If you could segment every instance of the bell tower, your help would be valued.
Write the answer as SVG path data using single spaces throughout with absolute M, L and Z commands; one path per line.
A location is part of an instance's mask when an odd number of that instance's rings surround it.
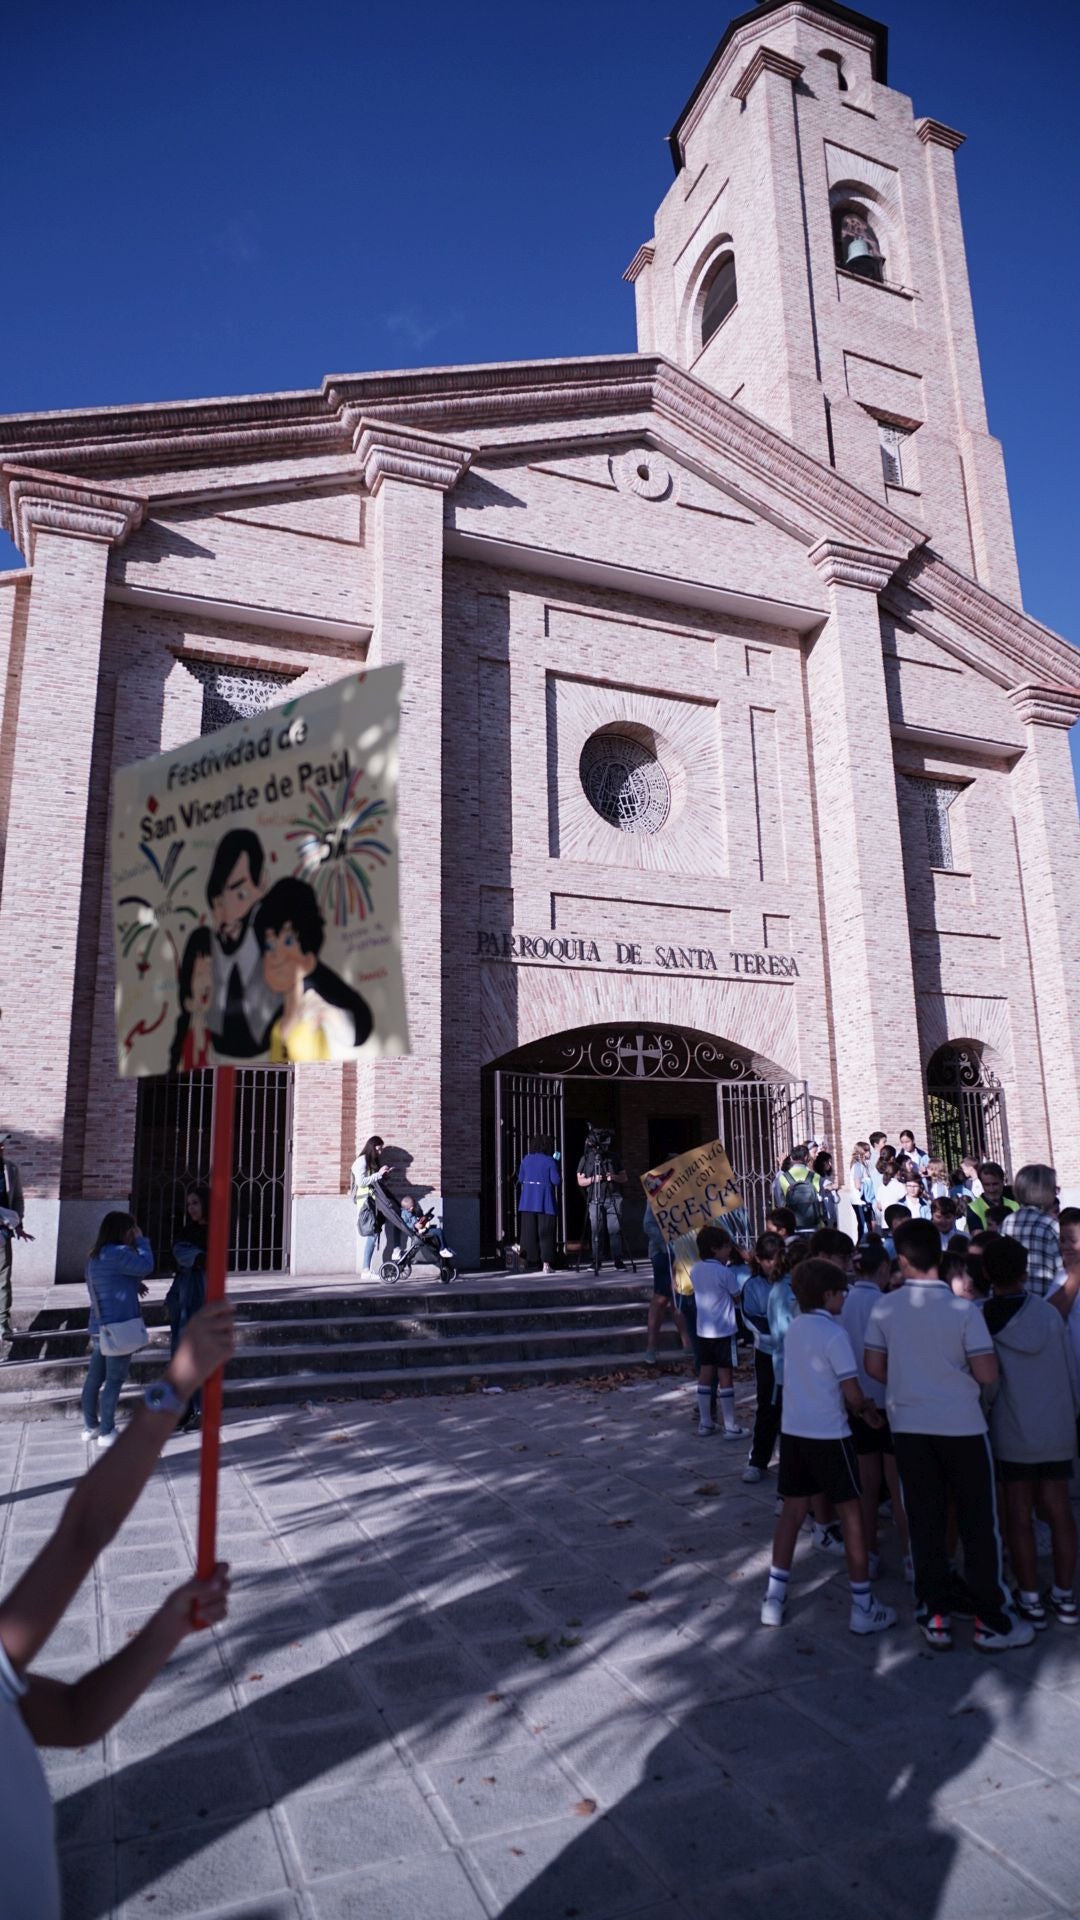
M 763 0 L 732 21 L 669 136 L 676 177 L 657 214 L 654 237 L 639 249 L 625 276 L 635 284 L 639 350 L 662 353 L 921 526 L 936 550 L 997 594 L 1018 604 L 1020 593 L 1001 445 L 988 432 L 953 158 L 964 137 L 936 119 L 915 119 L 911 101 L 887 85 L 887 29 L 833 0 Z

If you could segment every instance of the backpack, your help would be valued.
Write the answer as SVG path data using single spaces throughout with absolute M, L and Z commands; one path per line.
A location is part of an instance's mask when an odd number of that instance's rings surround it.
M 789 1172 L 779 1175 L 784 1204 L 794 1214 L 798 1231 L 813 1230 L 822 1223 L 822 1208 L 816 1178 L 805 1168 L 801 1170 L 793 1167 Z

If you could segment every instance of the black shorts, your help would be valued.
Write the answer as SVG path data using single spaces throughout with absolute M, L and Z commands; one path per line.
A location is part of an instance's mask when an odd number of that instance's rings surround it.
M 997 1473 L 1003 1482 L 1011 1482 L 1049 1480 L 1068 1481 L 1072 1478 L 1073 1461 L 1054 1461 L 1035 1464 L 1000 1461 L 995 1462 Z
M 853 1415 L 851 1422 L 852 1436 L 857 1456 L 894 1454 L 895 1449 L 891 1429 L 886 1415 L 882 1410 L 881 1415 L 884 1424 L 879 1428 L 873 1428 L 865 1421 Z
M 698 1336 L 698 1366 L 714 1366 L 732 1369 L 737 1365 L 736 1341 L 734 1335 L 715 1338 Z
M 777 1491 L 782 1498 L 805 1498 L 820 1494 L 836 1505 L 862 1497 L 857 1458 L 851 1438 L 815 1439 L 781 1433 Z

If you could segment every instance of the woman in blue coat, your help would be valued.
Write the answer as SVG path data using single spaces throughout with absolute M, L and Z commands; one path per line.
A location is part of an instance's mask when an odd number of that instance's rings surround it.
M 131 1214 L 114 1210 L 105 1216 L 86 1268 L 85 1276 L 91 1303 L 90 1319 L 91 1359 L 81 1401 L 85 1438 L 96 1439 L 99 1447 L 109 1447 L 116 1438 L 115 1419 L 119 1395 L 130 1368 L 134 1350 L 103 1354 L 101 1344 L 101 1326 L 119 1328 L 122 1323 L 141 1320 L 140 1301 L 148 1292 L 147 1281 L 154 1268 L 153 1251 Z
M 552 1139 L 548 1136 L 535 1136 L 529 1142 L 529 1149 L 521 1162 L 517 1177 L 519 1196 L 519 1233 L 522 1252 L 529 1267 L 535 1270 L 541 1263 L 544 1275 L 554 1272 L 557 1197 L 561 1176 L 558 1162 L 554 1156 Z

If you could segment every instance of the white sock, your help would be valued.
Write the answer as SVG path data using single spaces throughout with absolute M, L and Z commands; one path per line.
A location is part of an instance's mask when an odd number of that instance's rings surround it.
M 714 1424 L 711 1391 L 708 1387 L 699 1385 L 697 1389 L 697 1400 L 700 1424 L 704 1428 Z
M 734 1431 L 736 1427 L 734 1396 L 734 1387 L 719 1390 L 718 1399 L 724 1426 L 727 1431 Z
M 786 1604 L 790 1573 L 786 1570 L 782 1570 L 773 1565 L 770 1569 L 766 1596 L 767 1600 L 778 1600 Z
M 1033 1606 L 1039 1604 L 1039 1593 L 1020 1589 L 1019 1596 L 1022 1604 L 1026 1606 Z
M 1073 1598 L 1072 1588 L 1059 1587 L 1055 1582 L 1052 1587 L 1052 1597 L 1059 1602 Z
M 864 1611 L 870 1611 L 872 1597 L 870 1581 L 853 1581 L 849 1582 L 852 1604 Z

